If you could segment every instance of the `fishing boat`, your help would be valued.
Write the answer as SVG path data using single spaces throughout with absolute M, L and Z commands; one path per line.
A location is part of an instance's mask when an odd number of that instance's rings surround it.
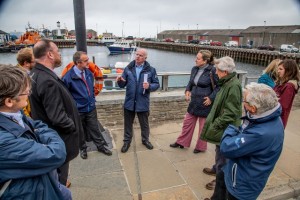
M 28 28 L 26 28 L 26 32 L 18 39 L 13 42 L 17 45 L 33 45 L 38 41 L 41 39 L 41 35 L 40 35 L 38 30 L 31 27 L 29 23 L 28 24 Z
M 136 49 L 136 45 L 134 44 L 132 40 L 119 40 L 115 42 L 111 45 L 106 47 L 109 49 L 111 55 L 122 54 L 131 53 Z

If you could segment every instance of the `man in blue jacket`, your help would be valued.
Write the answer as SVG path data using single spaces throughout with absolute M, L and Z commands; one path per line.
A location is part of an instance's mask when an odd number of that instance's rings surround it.
M 126 85 L 126 94 L 124 106 L 124 143 L 121 152 L 125 153 L 129 149 L 133 134 L 133 122 L 136 114 L 137 114 L 139 121 L 141 129 L 142 142 L 149 150 L 153 149 L 153 145 L 149 142 L 149 134 L 150 132 L 148 119 L 149 113 L 150 93 L 156 90 L 160 87 L 155 68 L 151 67 L 149 63 L 146 61 L 147 57 L 147 51 L 144 49 L 137 49 L 135 60 L 130 63 L 124 70 L 122 76 L 118 76 L 116 80 L 119 86 L 123 89 Z
M 21 111 L 27 104 L 28 97 L 31 93 L 31 81 L 27 73 L 21 68 L 10 65 L 0 65 L 0 157 L 0 199 L 36 199 L 51 200 L 55 199 L 60 200 L 68 200 L 72 199 L 70 191 L 58 182 L 58 177 L 56 169 L 62 165 L 66 158 L 66 151 L 64 142 L 56 132 L 40 121 L 34 121 L 30 118 L 26 117 Z
M 242 117 L 244 123 L 238 128 L 231 125 L 226 129 L 223 135 L 220 146 L 220 151 L 224 157 L 228 159 L 226 164 L 223 168 L 223 172 L 218 173 L 215 190 L 211 200 L 228 199 L 240 199 L 255 200 L 259 195 L 265 186 L 269 176 L 273 169 L 282 151 L 284 136 L 284 128 L 280 116 L 282 110 L 275 93 L 272 88 L 264 84 L 252 83 L 247 85 L 243 95 L 243 102 L 246 112 L 246 116 Z
M 92 73 L 88 68 L 89 59 L 86 53 L 81 51 L 79 51 L 74 53 L 73 58 L 74 65 L 71 70 L 68 71 L 62 79 L 73 97 L 76 103 L 78 109 L 85 134 L 81 133 L 79 140 L 80 151 L 80 155 L 83 159 L 87 159 L 87 147 L 85 143 L 85 139 L 84 135 L 90 134 L 89 135 L 96 146 L 99 152 L 101 152 L 108 156 L 113 155 L 111 151 L 105 147 L 106 143 L 101 133 L 98 125 L 97 116 L 97 112 L 95 102 L 96 102 L 94 92 L 94 77 Z

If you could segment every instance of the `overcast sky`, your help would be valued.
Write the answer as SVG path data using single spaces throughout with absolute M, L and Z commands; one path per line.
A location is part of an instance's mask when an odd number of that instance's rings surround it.
M 178 30 L 197 29 L 197 24 L 199 29 L 243 29 L 252 26 L 263 26 L 265 20 L 267 25 L 300 25 L 300 0 L 196 0 L 85 0 L 85 6 L 86 28 L 95 30 L 100 34 L 103 32 L 111 32 L 118 36 L 122 36 L 122 29 L 125 36 L 132 35 L 138 37 L 154 37 L 159 32 L 165 30 Z M 73 0 L 0 0 L 0 29 L 6 32 L 17 31 L 24 32 L 28 22 L 35 28 L 41 28 L 43 25 L 51 30 L 56 28 L 56 22 L 61 21 L 61 28 L 67 27 L 69 31 L 75 28 L 74 23 Z

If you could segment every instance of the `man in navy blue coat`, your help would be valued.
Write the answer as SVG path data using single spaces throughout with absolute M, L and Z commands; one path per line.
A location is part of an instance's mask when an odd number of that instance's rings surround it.
M 124 70 L 122 76 L 118 76 L 116 80 L 119 86 L 123 89 L 126 85 L 126 94 L 124 106 L 124 143 L 121 152 L 125 153 L 129 149 L 133 134 L 133 122 L 136 114 L 137 114 L 139 121 L 141 129 L 142 143 L 149 149 L 153 149 L 153 145 L 149 142 L 149 133 L 150 133 L 148 120 L 149 112 L 150 97 L 150 93 L 156 90 L 160 87 L 155 68 L 151 67 L 149 63 L 146 61 L 147 57 L 147 51 L 144 49 L 137 49 L 135 60 L 130 63 Z
M 79 144 L 80 148 L 80 155 L 83 159 L 87 159 L 87 147 L 85 143 L 85 139 L 84 135 L 89 135 L 96 146 L 99 152 L 101 152 L 108 156 L 113 155 L 111 151 L 105 147 L 106 143 L 100 131 L 97 119 L 97 112 L 95 102 L 96 102 L 94 92 L 94 78 L 92 72 L 88 68 L 88 63 L 89 59 L 87 53 L 80 51 L 74 52 L 73 59 L 74 65 L 71 70 L 68 71 L 62 79 L 73 97 L 75 101 L 77 106 L 84 131 L 84 133 L 80 134 Z

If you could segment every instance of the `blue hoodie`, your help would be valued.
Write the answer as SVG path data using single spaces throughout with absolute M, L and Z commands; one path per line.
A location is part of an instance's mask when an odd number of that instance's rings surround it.
M 255 200 L 264 188 L 269 176 L 273 169 L 282 151 L 284 136 L 284 128 L 280 117 L 281 109 L 279 104 L 275 108 L 259 116 L 246 116 L 242 118 L 244 120 L 244 124 L 237 128 L 231 125 L 226 129 L 223 135 L 220 146 L 221 153 L 228 159 L 226 164 L 223 168 L 226 187 L 230 194 L 239 199 Z

